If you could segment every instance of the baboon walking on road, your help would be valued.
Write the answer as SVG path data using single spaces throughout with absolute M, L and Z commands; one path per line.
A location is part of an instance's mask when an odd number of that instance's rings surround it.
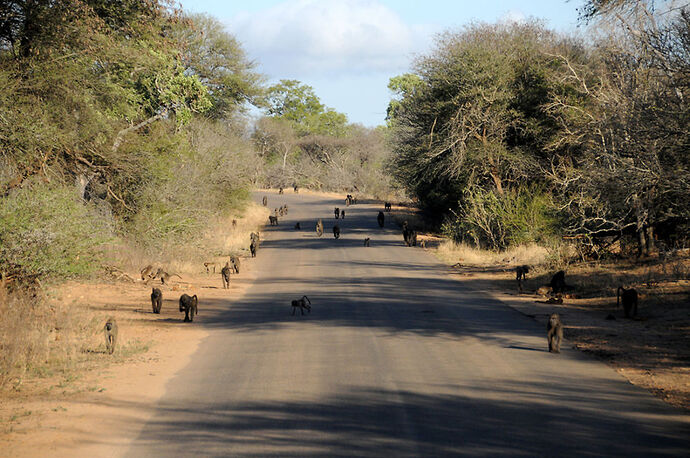
M 382 228 L 384 227 L 384 225 L 385 217 L 383 212 L 379 211 L 377 218 L 378 225 Z
M 335 219 L 338 219 L 340 214 L 340 209 L 337 207 L 334 208 L 334 213 Z
M 554 294 L 560 293 L 564 292 L 567 287 L 565 280 L 565 271 L 558 271 L 552 278 L 550 285 Z
M 280 187 L 279 190 L 279 195 L 280 195 L 284 194 L 284 190 L 283 187 Z
M 340 214 L 340 218 L 343 219 L 345 219 L 345 210 L 341 210 Z
M 340 237 L 340 226 L 336 224 L 335 226 L 334 224 L 333 230 L 334 238 L 337 239 Z
M 563 328 L 562 324 L 559 314 L 555 313 L 550 316 L 547 326 L 547 336 L 549 352 L 560 353 L 560 347 L 563 337 Z
M 158 288 L 152 288 L 151 299 L 152 305 L 152 309 L 154 314 L 160 314 L 160 313 L 162 306 L 162 293 L 160 289 Z
M 294 227 L 295 230 L 301 230 L 301 226 L 300 222 L 297 222 Z
M 185 313 L 184 322 L 193 322 L 194 315 L 198 315 L 198 300 L 197 295 L 191 296 L 186 294 L 182 294 L 179 300 L 179 311 Z
M 323 223 L 321 219 L 320 218 L 317 222 L 316 227 L 316 232 L 318 237 L 320 237 L 323 235 L 324 229 Z
M 252 240 L 250 244 L 250 250 L 251 256 L 252 258 L 256 257 L 257 251 L 257 241 L 253 240 Z
M 310 314 L 311 308 L 311 303 L 308 297 L 306 295 L 301 298 L 302 299 L 296 300 L 292 300 L 291 304 L 293 308 L 292 316 L 293 315 L 294 315 L 296 311 L 297 308 L 299 308 L 301 312 L 301 315 L 304 315 L 304 309 L 306 309 Z
M 230 266 L 235 273 L 238 274 L 240 273 L 240 258 L 234 255 L 230 257 L 230 262 L 231 266 Z
M 116 345 L 118 333 L 118 327 L 116 322 L 114 318 L 110 317 L 107 320 L 104 326 L 104 334 L 105 340 L 106 350 L 108 354 L 113 354 Z
M 364 247 L 370 247 L 370 238 L 368 237 L 364 239 Z
M 638 294 L 636 290 L 632 288 L 630 289 L 626 289 L 621 286 L 617 291 L 617 307 L 620 307 L 621 300 L 622 302 L 625 315 L 626 318 L 635 317 L 637 313 L 638 303 Z
M 267 205 L 267 196 L 263 196 L 262 201 L 263 206 L 266 207 Z
M 526 265 L 516 266 L 516 279 L 518 283 L 518 287 L 520 292 L 522 292 L 523 288 L 522 287 L 522 281 L 526 279 L 526 275 L 529 271 L 529 266 Z
M 225 263 L 227 264 L 222 268 L 221 273 L 223 285 L 224 290 L 225 289 L 229 289 L 230 277 L 231 272 L 232 268 L 231 268 L 229 263 Z
M 277 226 L 278 224 L 278 218 L 275 216 L 269 216 L 269 222 L 271 226 Z
M 390 212 L 392 207 L 392 204 L 389 202 L 385 202 L 384 206 L 384 210 L 387 212 Z

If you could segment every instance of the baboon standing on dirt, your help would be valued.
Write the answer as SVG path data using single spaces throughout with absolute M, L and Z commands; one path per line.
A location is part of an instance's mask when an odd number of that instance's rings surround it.
M 182 294 L 179 300 L 179 312 L 185 312 L 184 322 L 193 322 L 194 315 L 198 315 L 198 300 L 197 295 L 191 296 L 186 294 Z
M 234 255 L 230 257 L 230 262 L 231 266 L 230 266 L 235 273 L 238 274 L 240 273 L 240 258 Z
M 221 273 L 223 285 L 223 289 L 229 289 L 230 278 L 231 270 L 232 270 L 229 263 L 225 263 L 227 264 L 222 268 Z
M 550 285 L 554 294 L 561 293 L 567 288 L 565 281 L 565 271 L 558 271 L 552 278 Z
M 114 318 L 110 317 L 107 320 L 104 326 L 104 335 L 105 339 L 106 351 L 109 354 L 113 354 L 116 345 L 118 333 L 118 327 L 116 322 Z
M 638 293 L 634 288 L 626 289 L 620 286 L 617 291 L 617 307 L 620 307 L 621 300 L 622 302 L 625 315 L 626 318 L 635 317 L 637 313 L 638 303 Z
M 320 237 L 323 235 L 324 229 L 323 223 L 321 219 L 320 218 L 317 222 L 316 227 L 316 232 L 318 237 Z
M 250 250 L 251 256 L 252 258 L 256 257 L 257 251 L 257 242 L 254 240 L 252 240 L 250 244 Z
M 555 313 L 550 316 L 547 326 L 547 336 L 549 352 L 560 353 L 560 347 L 563 337 L 563 328 L 562 324 L 559 314 Z
M 334 238 L 337 239 L 340 237 L 340 228 L 338 224 L 334 225 L 333 230 Z
M 377 221 L 379 226 L 382 228 L 384 227 L 385 217 L 383 212 L 379 211 L 377 217 Z
M 154 314 L 160 314 L 160 313 L 162 306 L 162 293 L 160 289 L 158 288 L 152 288 L 151 299 L 152 305 L 152 309 Z
M 529 271 L 529 266 L 526 265 L 516 266 L 516 279 L 518 283 L 518 288 L 521 293 L 523 290 L 522 285 L 522 281 L 526 279 L 526 275 Z

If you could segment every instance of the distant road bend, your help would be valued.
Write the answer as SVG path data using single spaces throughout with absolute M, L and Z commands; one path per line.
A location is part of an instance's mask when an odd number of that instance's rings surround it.
M 193 325 L 208 327 L 210 334 L 187 367 L 172 379 L 153 416 L 126 454 L 132 457 L 248 456 L 554 456 L 688 456 L 690 451 L 690 418 L 630 384 L 605 365 L 569 348 L 567 340 L 561 355 L 547 353 L 544 327 L 480 291 L 475 291 L 448 277 L 443 266 L 423 250 L 404 247 L 399 229 L 388 220 L 382 230 L 376 222 L 379 205 L 361 204 L 345 207 L 344 201 L 288 191 L 284 194 L 256 192 L 257 203 L 267 193 L 269 209 L 288 203 L 289 214 L 262 234 L 262 245 L 252 266 L 259 278 L 240 301 L 230 295 L 220 314 L 204 315 L 201 295 L 199 315 Z M 291 315 L 290 301 L 306 295 L 312 300 L 312 313 Z M 346 210 L 346 219 L 337 221 L 343 231 L 339 240 L 333 239 L 333 209 L 337 206 Z M 320 239 L 313 230 L 318 217 L 324 220 L 325 232 Z M 371 248 L 363 247 L 364 237 L 371 237 Z M 293 229 L 299 220 L 302 230 Z

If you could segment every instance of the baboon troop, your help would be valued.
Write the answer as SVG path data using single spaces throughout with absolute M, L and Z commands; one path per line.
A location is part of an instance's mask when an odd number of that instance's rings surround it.
M 263 196 L 262 201 L 263 206 L 266 207 L 268 202 L 267 197 L 268 196 Z
M 316 232 L 318 237 L 320 237 L 322 236 L 324 232 L 324 228 L 323 223 L 321 219 L 320 218 L 317 222 L 316 227 Z
M 560 347 L 563 337 L 563 326 L 559 314 L 553 313 L 550 317 L 547 326 L 547 336 L 548 346 L 549 352 L 560 353 Z
M 279 190 L 279 195 L 280 195 L 284 194 L 284 190 L 283 187 L 280 187 Z
M 147 266 L 143 268 L 140 272 L 141 276 L 141 280 L 151 279 L 154 273 L 154 269 L 155 269 L 153 265 L 147 265 Z
M 384 209 L 386 212 L 390 212 L 392 208 L 392 204 L 389 202 L 385 202 L 384 205 Z
M 383 212 L 379 211 L 377 217 L 377 221 L 380 228 L 382 228 L 384 227 L 385 217 Z
M 364 239 L 364 247 L 370 247 L 370 238 L 368 237 Z
M 634 288 L 626 289 L 620 286 L 617 291 L 617 307 L 620 307 L 621 302 L 622 302 L 625 315 L 626 318 L 635 317 L 637 313 L 638 303 L 638 293 Z
M 301 226 L 300 222 L 297 222 L 294 227 L 295 230 L 301 230 Z
M 335 239 L 338 239 L 340 236 L 340 226 L 336 224 L 333 228 L 333 234 Z
M 204 266 L 206 270 L 207 274 L 210 274 L 211 267 L 214 273 L 216 273 L 216 267 L 217 263 L 215 262 L 204 262 Z
M 154 314 L 160 314 L 160 313 L 162 306 L 162 293 L 160 289 L 158 288 L 152 288 L 151 298 L 152 308 Z
M 104 326 L 104 332 L 106 351 L 109 354 L 113 354 L 117 342 L 118 332 L 118 327 L 116 322 L 114 318 L 110 317 L 107 320 Z
M 555 274 L 554 274 L 549 285 L 552 289 L 552 293 L 556 294 L 564 292 L 567 287 L 565 280 L 565 271 L 559 271 Z
M 229 289 L 230 277 L 232 269 L 229 263 L 225 263 L 227 264 L 222 268 L 221 273 L 223 285 L 223 289 Z
M 233 271 L 237 274 L 241 273 L 240 272 L 240 259 L 238 256 L 232 255 L 230 258 L 230 266 Z
M 278 217 L 276 216 L 269 216 L 269 222 L 271 226 L 277 226 L 278 224 Z
M 198 300 L 197 295 L 190 296 L 186 294 L 181 294 L 179 301 L 179 311 L 185 313 L 184 322 L 193 322 L 194 315 L 198 315 Z
M 294 316 L 295 313 L 297 308 L 299 308 L 301 312 L 301 315 L 304 315 L 304 309 L 306 309 L 310 314 L 311 310 L 311 303 L 308 297 L 306 295 L 301 298 L 302 299 L 296 300 L 292 300 L 291 304 L 293 308 L 292 315 Z
M 340 211 L 339 207 L 335 207 L 334 209 L 334 213 L 335 219 L 338 219 L 340 215 Z

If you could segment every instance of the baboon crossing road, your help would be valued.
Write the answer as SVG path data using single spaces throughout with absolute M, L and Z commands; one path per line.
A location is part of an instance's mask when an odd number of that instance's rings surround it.
M 151 298 L 152 306 L 152 310 L 154 314 L 160 314 L 160 313 L 162 306 L 162 293 L 160 289 L 158 288 L 152 288 Z
M 621 286 L 617 291 L 617 307 L 620 307 L 621 300 L 622 302 L 625 315 L 626 318 L 635 317 L 637 313 L 638 303 L 638 294 L 636 290 L 632 288 L 630 289 L 626 289 Z
M 379 211 L 377 217 L 377 221 L 379 226 L 382 228 L 384 227 L 384 223 L 385 217 L 383 212 Z
M 118 327 L 115 319 L 111 317 L 112 318 L 108 318 L 104 326 L 104 335 L 105 339 L 106 351 L 109 354 L 113 354 L 117 341 L 118 331 Z

